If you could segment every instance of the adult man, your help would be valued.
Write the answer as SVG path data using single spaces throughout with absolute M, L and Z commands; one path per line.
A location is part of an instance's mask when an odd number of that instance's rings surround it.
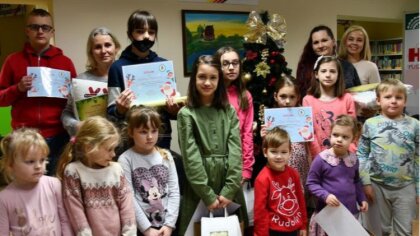
M 47 169 L 49 175 L 53 175 L 55 171 L 55 167 L 62 148 L 69 139 L 62 125 L 60 118 L 62 111 L 66 104 L 66 100 L 58 98 L 36 97 L 27 97 L 27 92 L 32 86 L 32 77 L 27 76 L 27 67 L 31 66 L 36 67 L 42 66 L 57 69 L 69 71 L 73 79 L 77 76 L 73 63 L 68 57 L 64 56 L 62 50 L 49 44 L 54 34 L 54 30 L 51 15 L 46 11 L 42 9 L 33 9 L 28 16 L 25 31 L 28 41 L 24 46 L 22 51 L 13 53 L 6 58 L 0 73 L 0 106 L 11 106 L 12 128 L 17 129 L 21 127 L 28 127 L 37 128 L 46 140 L 50 148 L 49 163 Z

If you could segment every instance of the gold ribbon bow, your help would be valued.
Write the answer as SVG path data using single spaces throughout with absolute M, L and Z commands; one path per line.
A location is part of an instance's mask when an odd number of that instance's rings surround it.
M 252 11 L 249 15 L 249 17 L 246 23 L 249 29 L 247 33 L 245 33 L 244 38 L 245 42 L 250 43 L 255 43 L 266 44 L 267 35 L 275 42 L 278 48 L 283 48 L 283 46 L 286 42 L 285 38 L 286 34 L 286 30 L 287 26 L 284 18 L 278 14 L 271 14 L 269 18 L 269 22 L 265 26 L 260 16 L 256 11 Z

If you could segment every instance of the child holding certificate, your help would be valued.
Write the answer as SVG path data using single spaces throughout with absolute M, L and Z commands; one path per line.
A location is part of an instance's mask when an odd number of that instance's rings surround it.
M 137 229 L 144 235 L 155 235 L 170 236 L 174 228 L 178 217 L 180 198 L 177 173 L 174 159 L 169 151 L 156 146 L 161 122 L 159 114 L 152 108 L 148 107 L 134 106 L 127 112 L 127 126 L 125 134 L 128 138 L 132 146 L 120 156 L 118 161 L 124 170 L 124 174 L 129 184 L 133 189 L 135 198 L 134 205 L 136 215 Z
M 362 183 L 359 173 L 359 161 L 355 154 L 348 151 L 350 145 L 353 141 L 359 131 L 356 119 L 348 115 L 339 115 L 331 126 L 331 134 L 330 138 L 331 144 L 331 148 L 325 150 L 319 153 L 312 163 L 306 184 L 310 192 L 318 199 L 316 209 L 310 220 L 309 236 L 323 236 L 327 234 L 324 231 L 314 220 L 315 215 L 327 205 L 332 206 L 338 206 L 342 204 L 357 218 L 359 211 L 358 206 L 362 212 L 368 211 L 368 204 L 363 190 Z
M 290 137 L 286 131 L 278 127 L 275 127 L 267 132 L 263 140 L 263 153 L 267 160 L 267 164 L 261 171 L 255 181 L 254 224 L 254 236 L 306 236 L 307 218 L 305 203 L 301 184 L 299 176 L 296 170 L 288 166 L 288 161 L 291 157 L 292 153 Z
M 356 117 L 354 100 L 350 94 L 345 92 L 345 86 L 343 72 L 341 64 L 337 58 L 332 56 L 320 56 L 315 63 L 313 71 L 313 76 L 308 93 L 303 99 L 303 106 L 312 106 L 314 126 L 314 135 L 315 139 L 310 145 L 311 155 L 314 157 L 322 151 L 331 147 L 330 139 L 329 139 L 331 132 L 331 125 L 338 115 L 347 114 Z
M 181 205 L 179 235 L 184 235 L 196 209 L 201 200 L 209 211 L 219 208 L 225 208 L 234 201 L 243 206 L 239 211 L 241 220 L 247 221 L 242 189 L 241 190 L 242 170 L 241 144 L 239 132 L 239 123 L 235 109 L 229 103 L 223 81 L 223 76 L 220 67 L 220 61 L 211 56 L 201 56 L 194 62 L 188 89 L 187 105 L 178 112 L 178 137 L 187 181 L 183 188 L 183 196 L 181 200 Z
M 280 108 L 291 107 L 299 107 L 300 96 L 299 89 L 297 86 L 295 77 L 290 76 L 286 75 L 276 82 L 275 87 L 274 98 L 276 105 L 276 107 Z M 289 166 L 295 168 L 298 172 L 300 177 L 301 183 L 305 183 L 307 178 L 311 157 L 308 146 L 306 142 L 291 142 L 291 156 L 288 162 Z M 262 138 L 264 138 L 267 132 L 266 126 L 262 124 L 260 133 Z
M 131 43 L 122 53 L 120 58 L 111 65 L 108 76 L 108 88 L 109 92 L 107 113 L 112 120 L 119 122 L 123 121 L 126 113 L 129 109 L 134 98 L 133 92 L 129 89 L 125 89 L 123 74 L 123 66 L 163 61 L 167 59 L 160 57 L 151 49 L 157 39 L 158 25 L 156 18 L 147 11 L 136 10 L 129 17 L 127 25 L 127 33 Z M 168 99 L 167 106 L 159 109 L 160 114 L 163 122 L 163 131 L 158 142 L 158 146 L 166 149 L 170 149 L 172 127 L 171 129 L 170 119 L 175 119 L 179 108 L 177 104 L 173 102 L 173 99 Z

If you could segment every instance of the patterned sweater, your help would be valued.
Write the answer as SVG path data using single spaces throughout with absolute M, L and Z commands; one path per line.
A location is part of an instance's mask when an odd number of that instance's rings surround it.
M 125 178 L 121 166 L 115 162 L 111 162 L 109 166 L 101 169 L 93 169 L 85 166 L 79 161 L 70 163 L 66 166 L 63 178 L 63 196 L 64 204 L 69 216 L 70 221 L 75 232 L 79 235 L 136 235 L 135 217 L 133 203 L 133 196 Z
M 369 185 L 371 181 L 385 185 L 389 187 L 399 188 L 415 183 L 417 197 L 419 194 L 419 121 L 413 118 L 406 116 L 402 119 L 398 120 L 392 120 L 380 115 L 375 117 L 368 119 L 363 126 L 363 131 L 358 146 L 357 155 L 360 161 L 360 174 L 364 185 Z

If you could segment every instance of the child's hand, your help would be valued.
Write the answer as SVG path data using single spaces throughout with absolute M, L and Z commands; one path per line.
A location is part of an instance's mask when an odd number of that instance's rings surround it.
M 222 196 L 219 196 L 218 199 L 220 203 L 219 204 L 219 208 L 224 208 L 228 206 L 232 201 Z
M 118 96 L 115 102 L 116 103 L 116 107 L 118 114 L 123 115 L 129 110 L 132 100 L 134 100 L 135 97 L 133 92 L 129 89 L 126 89 Z
M 150 227 L 145 231 L 144 232 L 144 236 L 160 236 L 160 231 L 151 227 Z
M 375 197 L 373 189 L 371 185 L 367 185 L 363 186 L 363 189 L 365 194 L 368 201 L 372 203 L 374 202 Z
M 260 134 L 261 138 L 264 138 L 267 133 L 267 129 L 265 124 L 262 124 L 261 127 Z
M 365 212 L 369 211 L 368 210 L 368 202 L 366 201 L 362 201 L 361 205 L 360 206 L 360 211 Z
M 166 100 L 166 108 L 168 112 L 172 115 L 176 115 L 182 106 L 183 105 L 178 104 L 175 102 L 175 98 L 173 97 L 171 97 Z
M 170 236 L 172 233 L 173 229 L 171 227 L 164 225 L 166 226 L 162 226 L 162 227 L 159 231 L 159 235 L 162 236 Z
M 214 209 L 218 208 L 220 203 L 218 199 L 216 199 L 211 205 L 207 206 L 207 207 L 209 211 L 213 211 Z
M 331 194 L 329 194 L 326 199 L 326 204 L 330 206 L 336 207 L 340 205 L 340 203 L 338 199 L 337 199 L 335 195 Z
M 299 232 L 299 236 L 306 236 L 307 235 L 307 231 L 305 230 L 300 230 Z

